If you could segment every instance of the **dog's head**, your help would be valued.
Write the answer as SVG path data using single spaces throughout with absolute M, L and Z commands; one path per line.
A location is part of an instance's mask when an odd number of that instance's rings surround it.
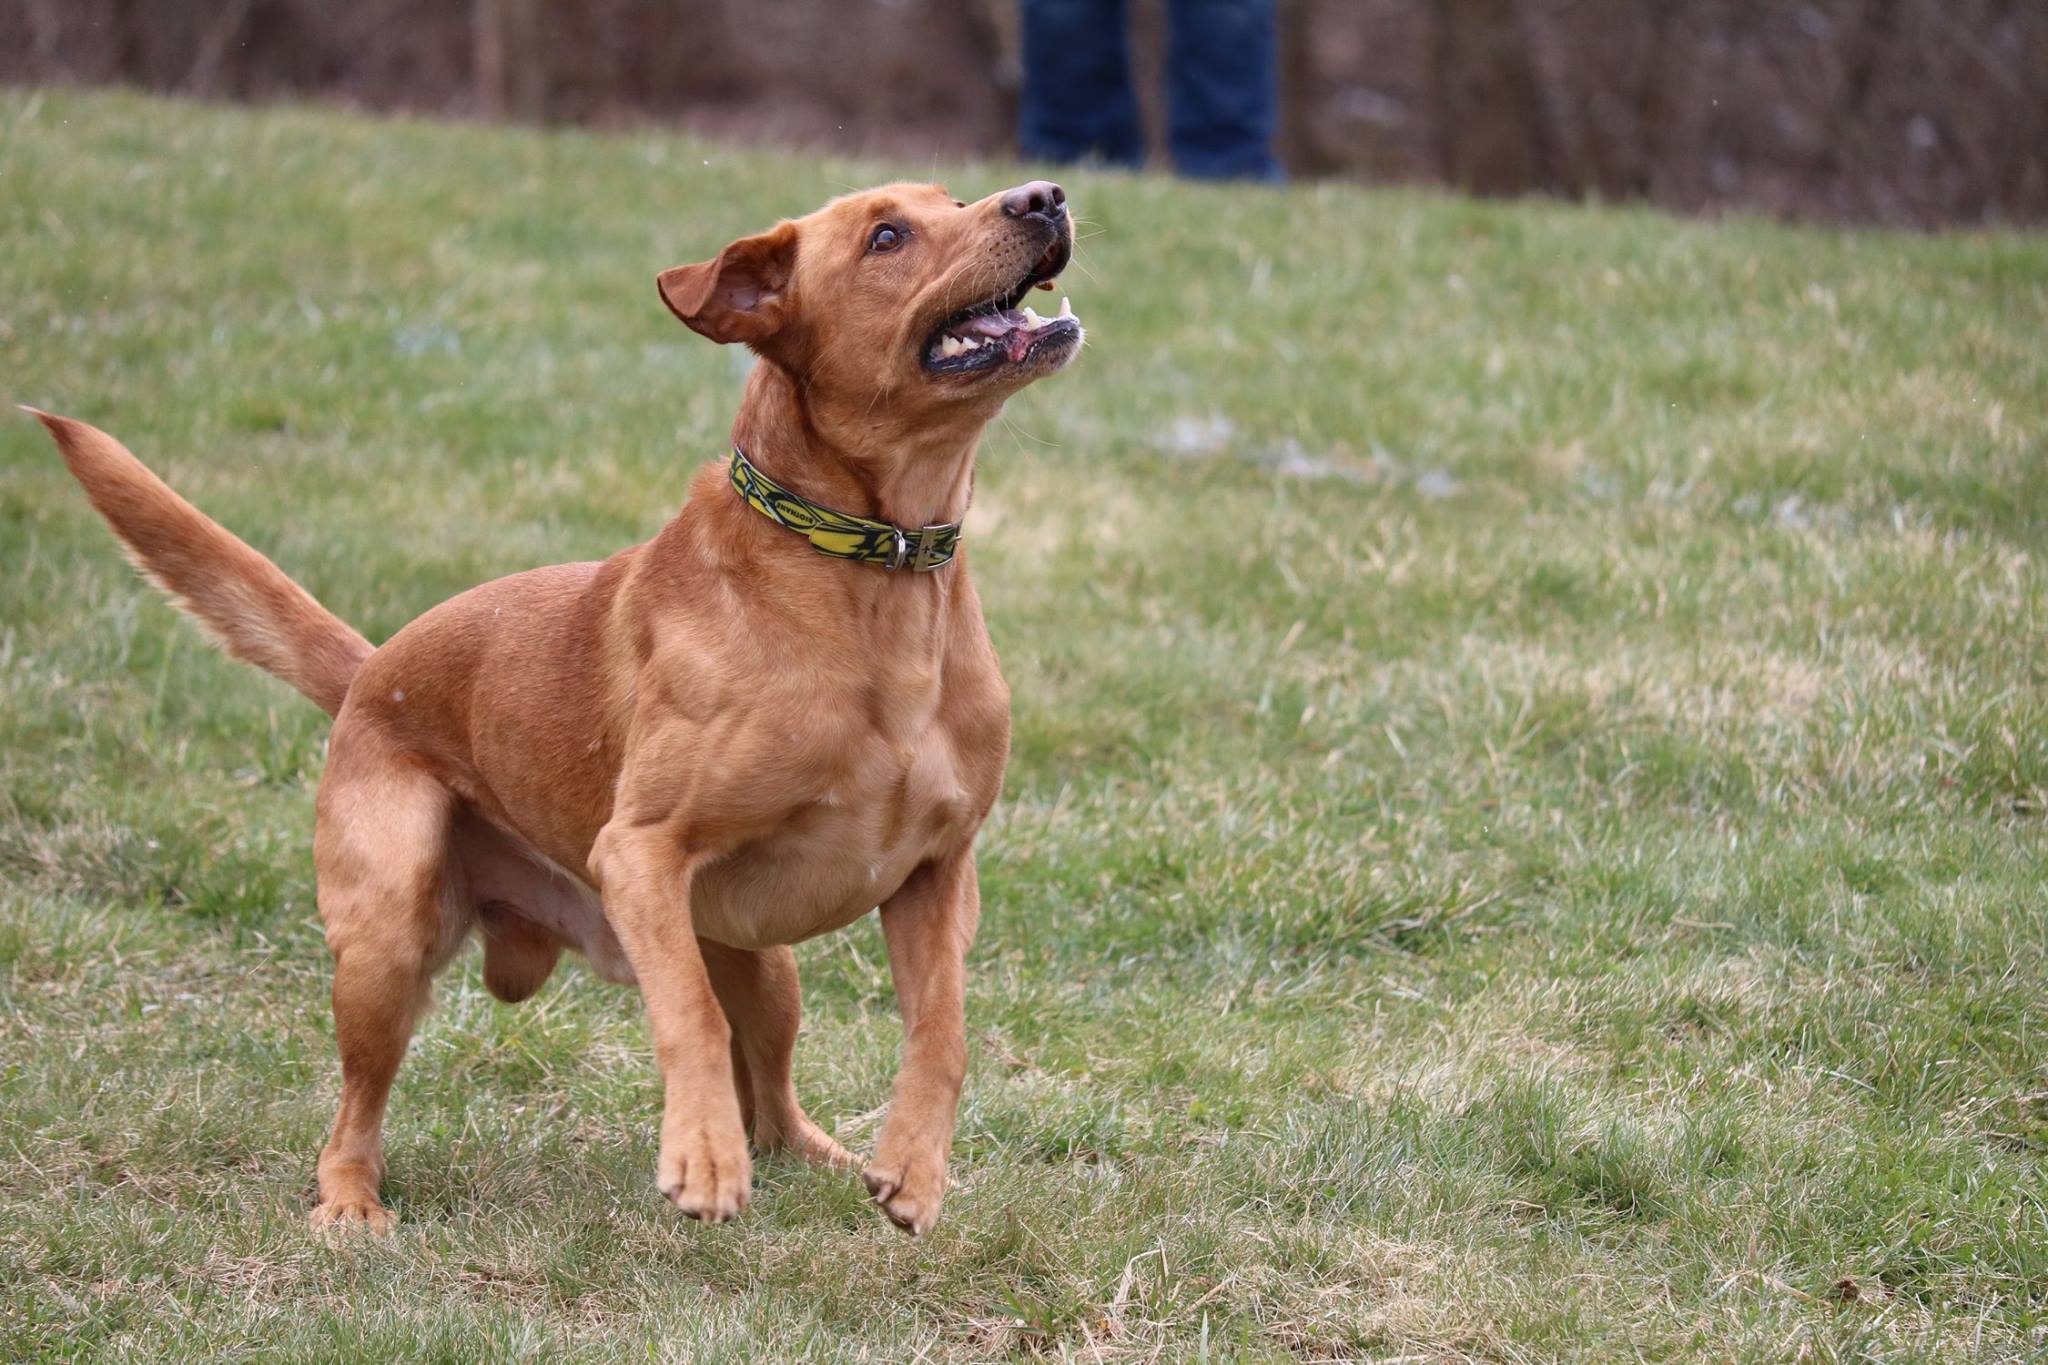
M 712 260 L 665 270 L 657 281 L 663 301 L 688 327 L 720 343 L 742 342 L 791 371 L 822 396 L 863 404 L 882 398 L 916 407 L 997 400 L 1064 366 L 1080 348 L 1083 330 L 1065 306 L 1044 318 L 1024 302 L 1034 287 L 1051 283 L 1072 257 L 1073 230 L 1061 188 L 1039 180 L 966 204 L 935 185 L 897 184 L 844 196 L 807 216 L 730 243 Z

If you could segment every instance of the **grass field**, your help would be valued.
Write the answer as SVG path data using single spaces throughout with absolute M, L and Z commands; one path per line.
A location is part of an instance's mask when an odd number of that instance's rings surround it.
M 572 965 L 524 1007 L 490 1001 L 471 955 L 450 971 L 399 1081 L 389 1139 L 396 1236 L 328 1245 L 305 1230 L 313 1164 L 337 1087 L 308 845 L 326 719 L 281 686 L 217 655 L 126 569 L 32 421 L 0 418 L 0 1356 L 800 1359 L 2022 1359 L 2048 1351 L 2048 238 L 1855 234 L 1328 186 L 1248 191 L 1082 173 L 1064 177 L 1088 233 L 1069 286 L 1094 340 L 1070 372 L 1015 401 L 986 444 L 970 531 L 981 589 L 1017 700 L 1009 787 L 981 843 L 986 912 L 968 997 L 973 1057 L 946 1220 L 914 1244 L 868 1209 L 855 1180 L 764 1161 L 751 1213 L 725 1228 L 680 1221 L 652 1190 L 657 1089 L 638 1001 Z M 532 133 L 18 90 L 0 94 L 0 394 L 101 423 L 376 640 L 455 590 L 533 564 L 601 556 L 656 529 L 699 461 L 720 457 L 745 358 L 693 338 L 658 307 L 653 274 L 852 185 L 931 169 L 738 151 L 660 134 Z M 873 920 L 801 948 L 808 1012 L 797 1083 L 813 1114 L 856 1149 L 873 1139 L 900 1032 Z M 1002 166 L 940 169 L 974 195 L 1018 178 Z

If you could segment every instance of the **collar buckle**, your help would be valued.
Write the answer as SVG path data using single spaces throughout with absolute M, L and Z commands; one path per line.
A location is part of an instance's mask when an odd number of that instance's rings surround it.
M 885 569 L 892 572 L 907 565 L 914 572 L 928 572 L 942 566 L 944 562 L 935 558 L 939 550 L 943 533 L 952 529 L 948 524 L 925 525 L 913 533 L 906 533 L 902 528 L 890 527 L 894 541 L 891 556 L 882 564 Z

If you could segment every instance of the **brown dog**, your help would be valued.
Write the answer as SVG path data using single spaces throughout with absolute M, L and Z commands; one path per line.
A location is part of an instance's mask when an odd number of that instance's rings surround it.
M 661 298 L 694 331 L 759 353 L 732 431 L 746 461 L 706 465 L 679 514 L 652 540 L 603 561 L 538 569 L 482 585 L 428 611 L 376 650 L 261 556 L 179 498 L 112 438 L 84 424 L 40 413 L 77 478 L 137 563 L 240 657 L 283 678 L 337 717 L 318 799 L 314 848 L 320 909 L 335 962 L 333 1002 L 344 1083 L 335 1128 L 319 1160 L 315 1224 L 392 1224 L 378 1197 L 387 1094 L 432 980 L 473 931 L 482 939 L 486 985 L 505 1001 L 531 996 L 570 946 L 604 977 L 641 987 L 666 1093 L 656 1175 L 659 1189 L 688 1215 L 720 1222 L 749 1202 L 749 1139 L 833 1166 L 854 1163 L 800 1108 L 790 1078 L 800 999 L 791 944 L 879 909 L 906 1034 L 893 1100 L 864 1181 L 890 1219 L 919 1234 L 937 1219 L 965 1062 L 962 972 L 980 914 L 972 840 L 997 795 L 1009 745 L 1008 695 L 952 528 L 966 512 L 979 433 L 1011 393 L 1066 364 L 1083 340 L 1078 324 L 1016 308 L 1068 262 L 1073 235 L 1060 188 L 1037 181 L 966 205 L 933 186 L 896 185 L 849 196 L 659 277 Z

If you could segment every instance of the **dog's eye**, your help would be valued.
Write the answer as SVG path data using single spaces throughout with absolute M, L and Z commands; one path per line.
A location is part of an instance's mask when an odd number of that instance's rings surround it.
M 883 224 L 876 227 L 870 239 L 868 250 L 872 253 L 885 253 L 897 249 L 903 242 L 907 234 L 893 225 Z

